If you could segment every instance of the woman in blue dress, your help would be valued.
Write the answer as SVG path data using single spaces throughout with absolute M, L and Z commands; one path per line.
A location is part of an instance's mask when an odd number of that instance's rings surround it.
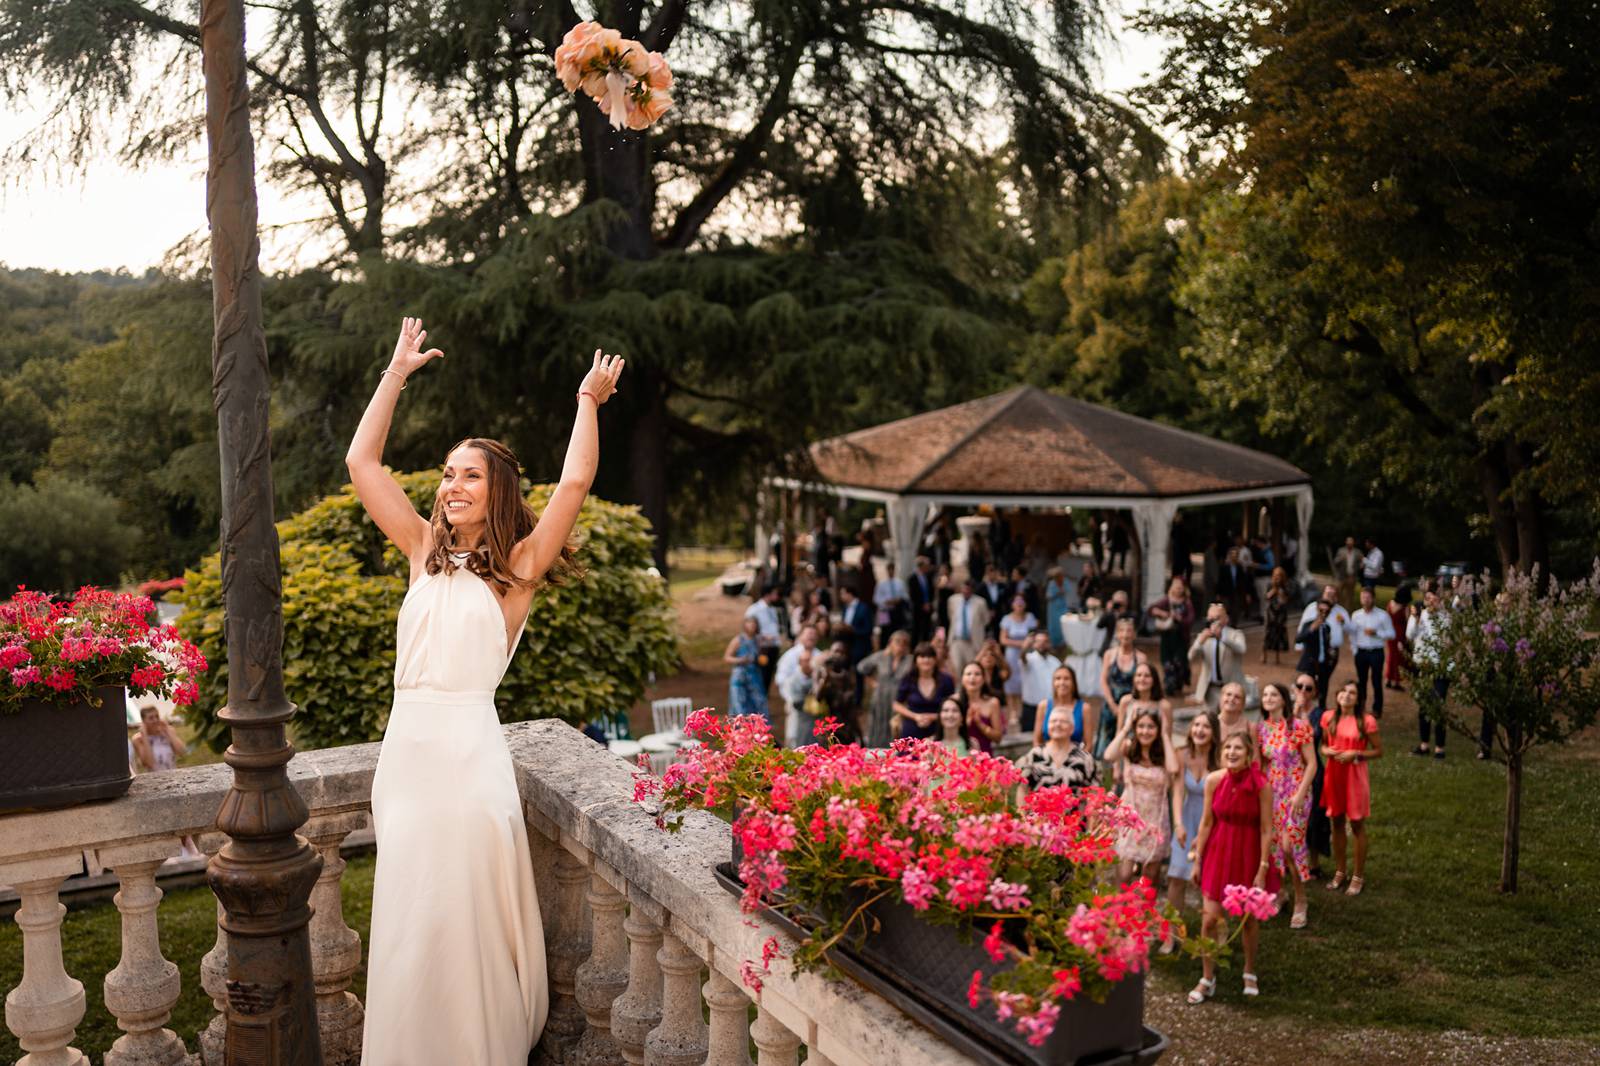
M 1168 865 L 1168 898 L 1174 909 L 1182 912 L 1188 887 L 1197 872 L 1189 858 L 1189 849 L 1196 838 L 1204 807 L 1205 785 L 1209 773 L 1218 769 L 1220 764 L 1217 738 L 1220 734 L 1220 725 L 1215 712 L 1204 709 L 1189 722 L 1187 744 L 1182 756 L 1182 800 L 1180 809 L 1175 796 L 1173 818 L 1174 831 Z M 1160 948 L 1161 954 L 1170 954 L 1176 945 L 1169 935 Z
M 1045 603 L 1046 624 L 1052 649 L 1059 649 L 1064 647 L 1066 643 L 1061 618 L 1069 609 L 1068 585 L 1062 568 L 1058 566 L 1048 569 L 1045 585 Z
M 743 619 L 741 632 L 732 639 L 725 652 L 724 661 L 732 665 L 729 694 L 729 715 L 760 715 L 770 722 L 766 688 L 760 662 L 763 653 L 758 643 L 759 623 L 755 617 L 748 616 Z

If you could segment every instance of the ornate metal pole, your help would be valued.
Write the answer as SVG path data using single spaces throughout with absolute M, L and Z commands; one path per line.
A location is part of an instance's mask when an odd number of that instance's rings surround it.
M 279 546 L 274 525 L 268 413 L 270 387 L 261 309 L 257 215 L 242 0 L 203 0 L 201 33 L 206 87 L 209 158 L 207 191 L 214 301 L 213 394 L 219 426 L 222 502 L 221 554 L 229 667 L 228 706 L 220 713 L 233 734 L 225 759 L 234 771 L 234 782 L 218 813 L 218 827 L 231 838 L 209 864 L 208 881 L 224 908 L 228 946 L 226 1061 L 231 1066 L 312 1066 L 321 1062 L 308 934 L 309 896 L 322 867 L 320 856 L 294 831 L 308 819 L 308 809 L 287 778 L 286 766 L 293 754 L 284 729 L 295 709 L 285 696 L 281 666 L 282 628 Z

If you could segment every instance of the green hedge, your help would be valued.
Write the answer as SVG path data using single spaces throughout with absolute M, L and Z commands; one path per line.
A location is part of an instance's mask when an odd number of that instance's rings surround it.
M 289 696 L 300 708 L 291 725 L 298 747 L 317 748 L 380 739 L 391 703 L 397 613 L 406 589 L 406 561 L 367 517 L 349 486 L 277 525 L 282 547 L 285 680 Z M 629 707 L 641 696 L 650 672 L 665 673 L 677 662 L 674 623 L 667 583 L 652 573 L 649 526 L 637 509 L 589 497 L 582 508 L 575 531 L 586 576 L 563 587 L 537 591 L 521 643 L 500 687 L 496 701 L 503 722 L 551 716 L 579 723 L 600 712 Z M 200 647 L 213 665 L 203 680 L 201 700 L 190 714 L 202 739 L 216 750 L 227 746 L 227 730 L 216 716 L 226 701 L 227 677 L 219 556 L 212 555 L 187 574 L 179 629 Z M 438 474 L 431 472 L 396 475 L 419 511 L 430 509 Z M 554 486 L 535 486 L 527 498 L 540 513 Z

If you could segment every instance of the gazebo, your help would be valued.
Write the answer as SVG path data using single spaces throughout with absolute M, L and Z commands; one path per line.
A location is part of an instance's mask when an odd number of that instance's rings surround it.
M 884 504 L 898 572 L 905 575 L 913 567 L 922 526 L 932 508 L 944 506 L 1125 509 L 1131 512 L 1138 545 L 1144 603 L 1163 595 L 1172 520 L 1179 508 L 1282 497 L 1295 499 L 1300 537 L 1296 581 L 1306 583 L 1313 498 L 1309 474 L 1274 456 L 1030 386 L 1019 388 L 817 442 L 809 450 L 819 481 L 803 483 L 787 479 L 773 483 Z

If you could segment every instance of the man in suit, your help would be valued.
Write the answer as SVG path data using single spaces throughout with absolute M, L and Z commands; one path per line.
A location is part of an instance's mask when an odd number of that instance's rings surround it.
M 1338 646 L 1334 640 L 1340 635 L 1340 627 L 1332 622 L 1331 613 L 1336 603 L 1329 598 L 1316 600 L 1309 608 L 1313 613 L 1311 620 L 1302 624 L 1298 631 L 1297 641 L 1302 650 L 1296 669 L 1301 674 L 1310 678 L 1315 685 L 1316 701 L 1318 708 L 1326 706 L 1329 681 L 1338 660 Z
M 857 596 L 854 588 L 847 584 L 840 587 L 841 621 L 847 633 L 850 666 L 854 666 L 872 652 L 873 611 Z
M 998 638 L 998 619 L 1011 608 L 1012 586 L 1004 578 L 998 566 L 991 564 L 985 570 L 983 584 L 980 592 L 987 604 L 989 620 L 986 628 L 989 638 Z
M 966 664 L 975 658 L 985 639 L 992 613 L 985 599 L 977 595 L 972 580 L 968 578 L 962 581 L 958 593 L 950 597 L 947 603 L 948 622 L 947 639 L 950 666 L 953 676 L 959 677 Z
M 937 587 L 932 562 L 928 556 L 918 556 L 908 586 L 908 595 L 912 610 L 911 627 L 912 641 L 914 646 L 930 639 L 936 624 Z
M 1230 626 L 1228 606 L 1218 598 L 1207 609 L 1207 626 L 1195 638 L 1189 649 L 1189 660 L 1196 665 L 1194 698 L 1198 702 L 1204 702 L 1210 709 L 1217 709 L 1223 686 L 1230 683 L 1244 684 L 1243 659 L 1246 652 L 1246 641 L 1242 632 Z

